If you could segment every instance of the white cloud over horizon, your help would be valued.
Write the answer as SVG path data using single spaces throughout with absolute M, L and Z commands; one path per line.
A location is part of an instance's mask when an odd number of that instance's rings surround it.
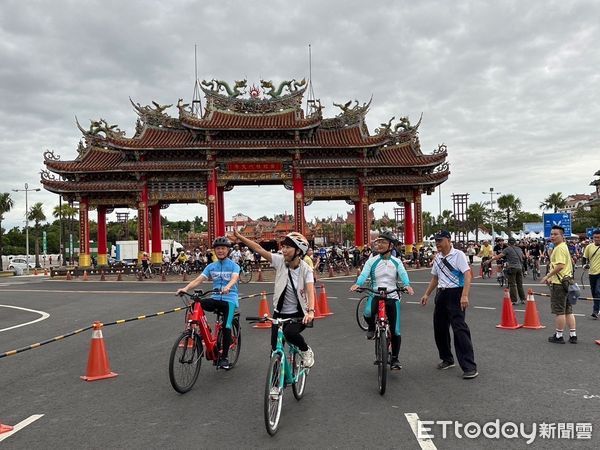
M 80 135 L 73 120 L 76 115 L 82 124 L 101 117 L 132 134 L 137 117 L 129 102 L 170 104 L 192 96 L 194 79 L 194 44 L 198 45 L 199 79 L 248 79 L 249 85 L 263 79 L 281 80 L 308 76 L 308 44 L 312 44 L 313 86 L 329 118 L 338 113 L 331 103 L 374 98 L 366 121 L 371 131 L 394 116 L 408 115 L 414 123 L 423 112 L 420 136 L 422 151 L 429 154 L 442 142 L 448 146 L 451 176 L 441 189 L 442 209 L 451 209 L 451 193 L 470 193 L 470 202 L 490 200 L 482 193 L 490 188 L 519 197 L 525 210 L 539 212 L 539 203 L 551 192 L 588 193 L 600 162 L 595 125 L 600 117 L 600 105 L 596 97 L 600 77 L 596 68 L 600 66 L 600 4 L 593 1 L 491 1 L 423 2 L 393 1 L 367 2 L 327 1 L 250 3 L 241 1 L 199 2 L 190 0 L 158 1 L 5 1 L 0 4 L 0 168 L 0 192 L 10 192 L 16 205 L 1 224 L 6 229 L 24 224 L 24 194 L 10 191 L 28 185 L 38 187 L 45 149 L 52 149 L 64 160 L 74 159 Z M 283 187 L 237 188 L 225 194 L 227 219 L 239 212 L 255 217 L 292 211 L 292 194 Z M 343 215 L 351 207 L 343 202 L 316 202 L 305 210 L 307 218 Z M 164 211 L 169 220 L 191 219 L 196 215 L 206 217 L 205 206 L 180 205 Z M 44 191 L 29 194 L 29 203 L 43 202 L 48 219 L 59 198 Z M 438 192 L 424 198 L 424 210 L 439 214 Z M 394 203 L 374 204 L 376 213 L 393 215 Z

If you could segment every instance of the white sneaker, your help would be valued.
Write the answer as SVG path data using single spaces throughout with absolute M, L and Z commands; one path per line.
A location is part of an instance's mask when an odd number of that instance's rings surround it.
M 314 353 L 310 347 L 305 351 L 301 351 L 300 354 L 305 368 L 311 368 L 314 364 Z

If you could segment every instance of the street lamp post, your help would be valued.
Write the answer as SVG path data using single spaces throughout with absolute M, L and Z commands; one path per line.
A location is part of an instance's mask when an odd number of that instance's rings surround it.
M 489 191 L 485 191 L 481 193 L 484 194 L 489 194 L 490 196 L 491 219 L 492 237 L 492 244 L 495 240 L 494 223 L 494 209 L 493 204 L 494 206 L 494 200 L 493 196 L 496 195 L 501 195 L 501 193 L 499 192 L 494 192 L 494 188 L 490 186 Z
M 14 192 L 25 192 L 25 200 L 26 204 L 25 215 L 26 240 L 26 273 L 29 274 L 29 247 L 28 224 L 28 192 L 33 191 L 39 192 L 42 189 L 38 188 L 34 188 L 30 189 L 27 182 L 25 185 L 25 189 L 13 189 Z

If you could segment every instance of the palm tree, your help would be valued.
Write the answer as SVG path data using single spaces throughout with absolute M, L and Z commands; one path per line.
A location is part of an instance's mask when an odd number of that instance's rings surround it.
M 425 211 L 422 214 L 422 218 L 424 229 L 424 235 L 427 236 L 434 234 L 436 223 L 435 218 L 431 212 Z
M 470 228 L 475 228 L 475 238 L 476 242 L 479 242 L 478 234 L 480 225 L 483 224 L 487 215 L 488 211 L 484 204 L 480 202 L 476 202 L 469 205 L 466 212 L 467 216 L 467 220 Z
M 54 218 L 60 218 L 67 219 L 69 233 L 73 233 L 73 224 L 74 218 L 78 213 L 78 208 L 75 207 L 67 203 L 63 203 L 54 207 L 52 214 Z M 66 246 L 63 241 L 63 250 L 61 254 L 62 263 L 65 264 L 64 258 L 65 254 L 64 249 Z M 61 235 L 64 236 L 62 228 L 62 222 L 61 225 Z M 72 260 L 72 256 L 70 253 L 70 257 Z
M 27 219 L 34 222 L 35 238 L 35 267 L 37 268 L 41 267 L 39 263 L 39 239 L 40 223 L 46 220 L 46 217 L 43 211 L 43 204 L 40 202 L 36 202 L 30 209 L 28 213 Z
M 517 197 L 512 194 L 501 195 L 497 200 L 499 209 L 505 212 L 506 216 L 508 230 L 510 231 L 511 227 L 511 213 L 516 214 L 520 209 L 522 205 L 521 200 Z
M 566 207 L 566 199 L 562 196 L 562 192 L 557 192 L 549 195 L 539 206 L 544 210 L 554 209 L 555 214 L 558 210 Z
M 9 193 L 2 193 L 0 196 L 0 271 L 3 271 L 2 260 L 3 248 L 2 241 L 3 243 L 2 236 L 2 229 L 1 224 L 4 219 L 3 215 L 11 210 L 14 205 Z
M 437 217 L 437 224 L 439 227 L 447 229 L 449 231 L 454 231 L 454 215 L 452 211 L 448 210 L 443 210 L 441 215 Z

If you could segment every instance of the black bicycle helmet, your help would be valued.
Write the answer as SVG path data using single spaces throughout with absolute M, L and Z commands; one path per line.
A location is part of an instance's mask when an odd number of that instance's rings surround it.
M 233 247 L 231 242 L 227 237 L 223 236 L 221 237 L 217 237 L 213 242 L 212 247 L 215 248 L 219 246 L 224 246 L 229 248 Z
M 395 245 L 398 244 L 399 240 L 398 240 L 397 236 L 390 231 L 384 231 L 379 234 L 379 235 L 377 239 L 385 239 Z

